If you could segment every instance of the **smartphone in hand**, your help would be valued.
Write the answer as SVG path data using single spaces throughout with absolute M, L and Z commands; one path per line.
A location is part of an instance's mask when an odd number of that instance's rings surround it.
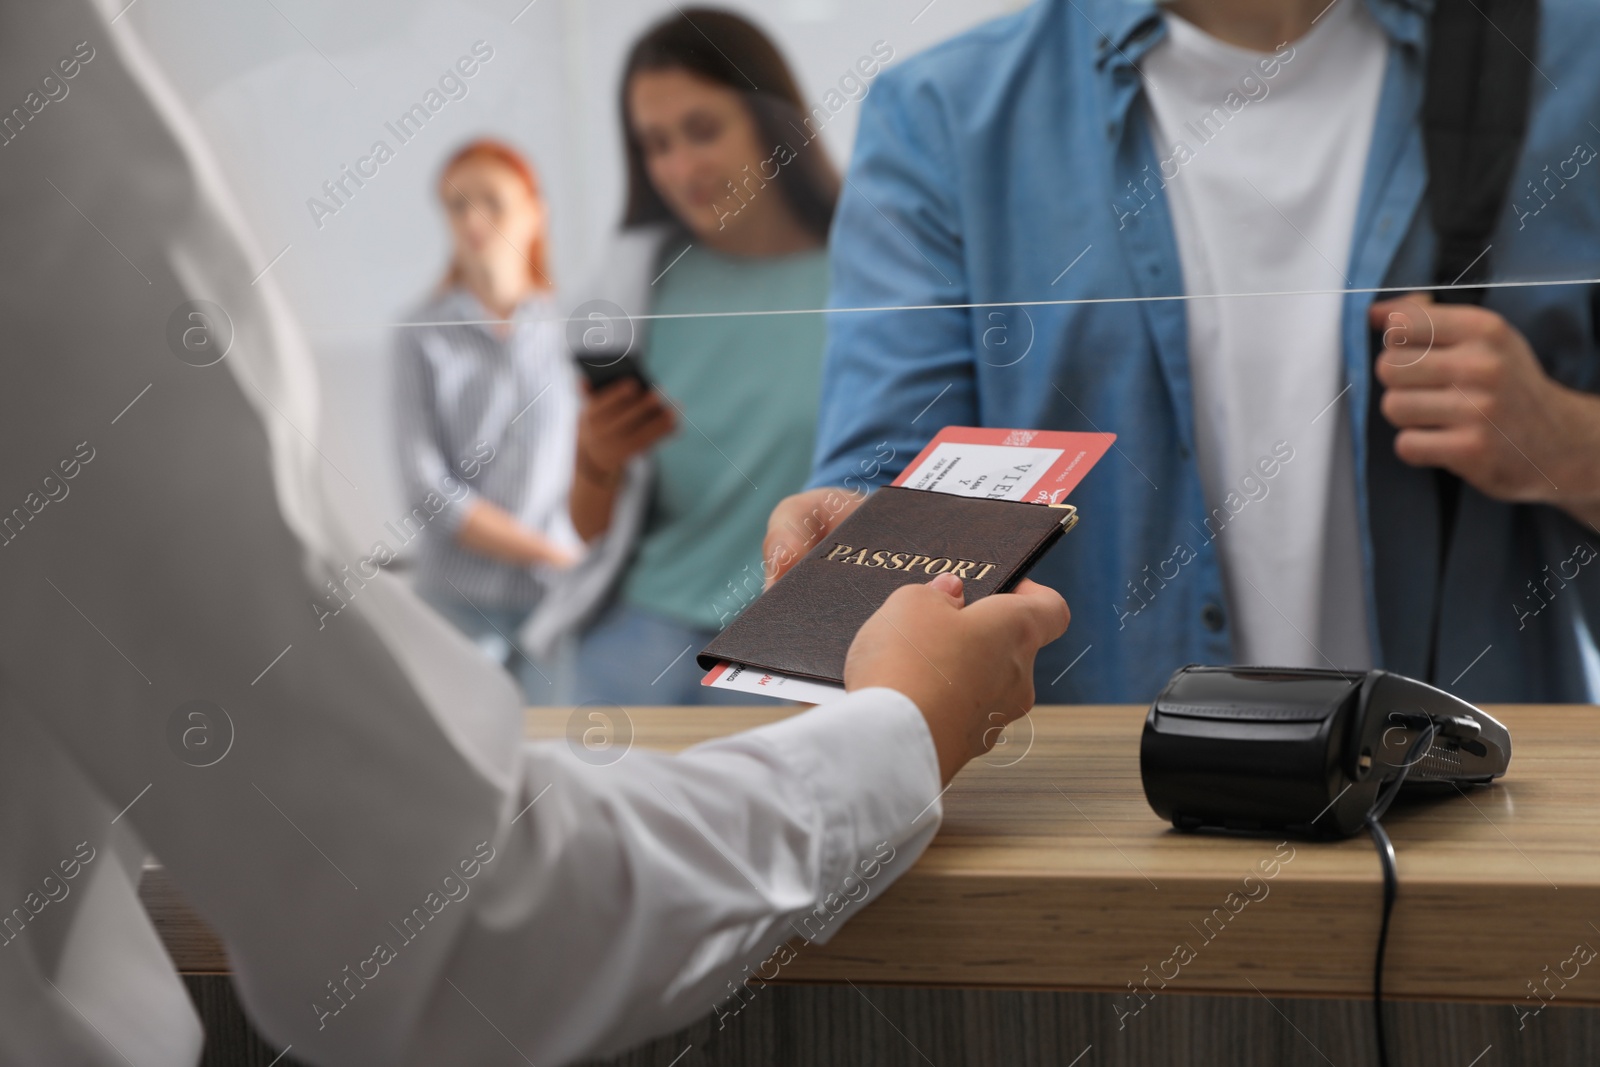
M 631 378 L 639 383 L 641 391 L 648 391 L 654 387 L 637 356 L 627 351 L 615 352 L 593 352 L 573 353 L 576 363 L 593 391 L 598 392 L 615 382 Z

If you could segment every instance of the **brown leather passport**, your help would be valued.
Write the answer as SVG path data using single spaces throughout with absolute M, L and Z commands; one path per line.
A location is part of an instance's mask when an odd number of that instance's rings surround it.
M 950 572 L 962 577 L 966 602 L 1012 589 L 1053 544 L 1077 521 L 1075 508 L 970 497 L 890 486 L 879 489 L 708 644 L 696 659 L 706 670 L 725 660 L 762 670 L 841 685 L 847 649 L 859 629 L 893 591 L 903 585 L 928 582 L 939 573 Z

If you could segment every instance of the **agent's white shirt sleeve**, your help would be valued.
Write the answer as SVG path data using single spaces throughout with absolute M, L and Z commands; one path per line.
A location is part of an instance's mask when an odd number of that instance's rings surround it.
M 268 276 L 251 283 L 267 256 L 248 242 L 198 138 L 116 12 L 74 0 L 0 14 L 0 92 L 24 100 L 28 78 L 79 52 L 68 95 L 45 104 L 0 151 L 0 231 L 8 235 L 0 307 L 9 345 L 0 404 L 0 1043 L 0 1063 L 171 1065 L 198 1060 L 200 1035 L 182 989 L 135 898 L 140 859 L 151 851 L 225 940 L 245 1004 L 269 1039 L 311 1063 L 558 1063 L 619 1048 L 700 1018 L 787 940 L 820 941 L 915 862 L 940 816 L 936 754 L 919 712 L 903 695 L 878 689 L 673 757 L 635 749 L 605 767 L 581 759 L 582 746 L 525 744 L 513 685 L 333 526 L 320 483 L 335 476 L 310 440 L 318 421 L 310 357 Z M 196 299 L 212 302 L 210 340 L 228 353 L 212 366 L 181 345 Z

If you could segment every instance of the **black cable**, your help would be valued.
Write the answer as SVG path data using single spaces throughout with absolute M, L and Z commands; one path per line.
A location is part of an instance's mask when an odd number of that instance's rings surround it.
M 1408 749 L 1395 779 L 1380 791 L 1366 817 L 1365 825 L 1377 848 L 1383 875 L 1383 906 L 1374 966 L 1372 1001 L 1377 1043 L 1379 1067 L 1389 1067 L 1390 1062 L 1382 999 L 1383 974 L 1390 923 L 1398 891 L 1397 859 L 1392 842 L 1380 821 L 1397 795 L 1412 766 L 1427 753 L 1437 732 L 1437 724 L 1431 720 Z M 1416 755 L 1421 748 L 1422 756 Z
M 1375 960 L 1373 982 L 1373 1009 L 1377 1042 L 1379 1067 L 1389 1067 L 1388 1048 L 1382 1004 L 1382 986 L 1384 963 L 1390 922 L 1398 888 L 1396 858 L 1392 842 L 1376 816 L 1369 815 L 1366 820 L 1366 826 L 1377 848 L 1383 872 L 1384 887 L 1382 916 Z

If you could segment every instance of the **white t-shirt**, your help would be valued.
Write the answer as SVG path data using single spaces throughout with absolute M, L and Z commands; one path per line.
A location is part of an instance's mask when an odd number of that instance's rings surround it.
M 1187 294 L 1188 337 L 1198 460 L 1208 511 L 1195 533 L 1218 548 L 1238 662 L 1277 665 L 1365 668 L 1371 661 L 1356 509 L 1353 450 L 1342 358 L 1341 314 L 1352 235 L 1387 53 L 1387 39 L 1358 0 L 1337 0 L 1302 39 L 1268 55 L 1225 44 L 1169 12 L 1166 36 L 1141 64 L 1152 133 L 1171 210 Z M 1302 292 L 1293 296 L 1211 295 Z

